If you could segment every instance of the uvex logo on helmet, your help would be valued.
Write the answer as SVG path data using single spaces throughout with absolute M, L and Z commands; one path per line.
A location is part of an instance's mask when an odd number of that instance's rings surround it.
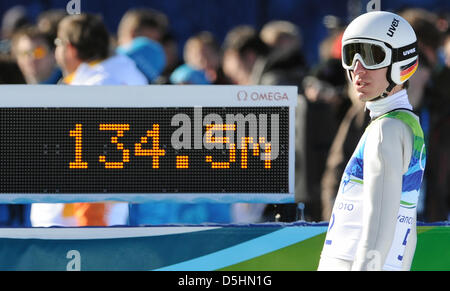
M 404 51 L 403 52 L 403 56 L 407 56 L 416 52 L 416 48 L 414 48 Z
M 394 18 L 393 18 L 392 22 L 388 30 L 387 35 L 391 37 L 393 37 L 394 33 L 395 32 L 397 27 L 398 27 L 399 21 L 398 19 Z

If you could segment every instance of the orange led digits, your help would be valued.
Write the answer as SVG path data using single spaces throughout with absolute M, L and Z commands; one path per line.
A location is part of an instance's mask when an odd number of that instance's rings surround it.
M 129 124 L 99 124 L 99 131 L 117 131 L 117 136 L 111 137 L 111 143 L 115 144 L 117 145 L 117 149 L 123 151 L 123 158 L 121 162 L 106 162 L 106 156 L 102 155 L 99 156 L 99 162 L 105 163 L 105 168 L 110 169 L 121 169 L 124 167 L 124 163 L 130 162 L 130 153 L 129 149 L 124 149 L 123 143 L 118 143 L 118 137 L 124 137 L 124 131 L 128 131 L 130 127 Z
M 145 137 L 141 137 L 141 143 L 136 143 L 135 146 L 135 155 L 138 156 L 152 156 L 153 158 L 153 162 L 152 167 L 155 168 L 159 168 L 159 157 L 165 155 L 165 150 L 159 148 L 160 132 L 159 128 L 159 124 L 153 124 L 153 130 L 149 130 L 147 131 L 147 135 Z M 142 149 L 142 144 L 148 143 L 148 137 L 152 137 L 152 149 Z M 177 167 L 178 165 L 178 159 L 177 161 Z
M 259 143 L 253 143 L 253 138 L 251 137 L 242 137 L 241 161 L 241 162 L 241 168 L 245 168 L 245 170 L 248 166 L 248 146 L 250 143 L 253 148 L 253 155 L 255 156 L 259 156 L 260 148 L 265 150 L 264 151 L 262 159 L 265 161 L 264 166 L 267 170 L 271 168 L 271 159 L 270 161 L 271 153 L 271 147 L 270 143 L 266 143 L 264 136 L 259 138 Z
M 236 125 L 234 124 L 210 124 L 206 126 L 206 142 L 211 143 L 229 143 L 229 138 L 227 137 L 216 137 L 212 135 L 212 131 L 216 131 L 220 130 L 222 131 L 231 130 L 235 131 L 236 129 Z
M 251 144 L 253 148 L 253 155 L 258 156 L 259 154 L 259 144 L 257 143 L 253 143 L 253 137 L 242 137 L 241 156 L 241 168 L 247 168 L 248 162 L 248 150 L 247 145 Z
M 229 130 L 236 131 L 236 124 L 211 124 L 206 126 L 206 132 L 205 134 L 207 143 L 229 143 L 229 137 L 213 137 L 212 131 L 225 131 Z M 213 169 L 226 169 L 230 168 L 230 164 L 236 160 L 236 146 L 233 142 L 230 146 L 229 153 L 229 162 L 212 162 L 212 156 L 206 156 L 206 162 L 210 162 Z
M 179 169 L 185 169 L 189 168 L 189 164 L 188 163 L 189 157 L 187 156 L 177 156 L 176 159 L 176 168 Z
M 68 166 L 72 169 L 87 169 L 88 167 L 88 163 L 82 161 L 82 124 L 76 124 L 76 129 L 70 131 L 70 135 L 71 137 L 75 137 L 75 162 L 70 162 Z
M 265 162 L 265 168 L 267 169 L 271 168 L 271 144 L 266 142 L 264 137 L 260 137 L 259 139 L 259 143 L 262 144 L 264 144 L 264 150 L 265 150 L 263 159 Z

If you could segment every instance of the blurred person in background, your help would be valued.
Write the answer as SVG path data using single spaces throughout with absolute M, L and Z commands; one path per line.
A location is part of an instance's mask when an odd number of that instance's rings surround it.
M 159 84 L 170 84 L 170 76 L 175 69 L 180 66 L 184 63 L 182 59 L 179 56 L 178 42 L 174 35 L 170 32 L 166 32 L 162 38 L 161 43 L 165 53 L 166 63 L 163 71 L 154 83 Z
M 170 83 L 180 85 L 184 84 L 199 85 L 210 85 L 211 82 L 207 75 L 205 71 L 197 69 L 187 64 L 183 64 L 174 70 L 170 77 Z
M 443 39 L 441 49 L 440 51 L 441 55 L 440 54 L 443 63 L 448 67 L 450 67 L 450 12 L 449 12 L 442 15 L 441 16 L 438 21 L 440 30 L 442 33 L 442 37 Z
M 194 69 L 204 71 L 206 76 L 210 83 L 215 84 L 225 84 L 228 82 L 225 78 L 221 69 L 220 48 L 213 34 L 207 31 L 203 31 L 191 37 L 186 41 L 184 48 L 183 55 L 185 64 L 188 65 Z
M 38 29 L 42 32 L 48 34 L 52 40 L 52 46 L 54 46 L 53 41 L 57 36 L 57 32 L 59 23 L 66 15 L 67 17 L 67 13 L 65 10 L 57 9 L 50 9 L 52 10 L 48 10 L 44 11 L 38 15 L 36 24 Z
M 129 43 L 136 37 L 143 36 L 160 43 L 169 28 L 169 20 L 165 14 L 157 10 L 146 8 L 132 8 L 124 14 L 119 24 L 117 33 L 118 41 L 118 45 L 124 45 Z
M 54 53 L 55 48 L 54 39 L 58 38 L 57 37 L 57 31 L 59 23 L 67 14 L 66 10 L 54 9 L 44 11 L 38 15 L 37 21 L 36 25 L 39 30 L 40 31 L 49 36 L 50 41 L 51 39 L 50 47 Z M 58 65 L 53 74 L 44 84 L 56 84 L 62 77 L 62 72 Z
M 309 75 L 304 78 L 303 82 L 304 94 L 299 94 L 298 99 L 298 104 L 296 110 L 296 200 L 305 205 L 305 216 L 307 220 L 318 221 L 322 220 L 321 214 L 320 183 L 325 167 L 327 156 L 337 129 L 338 122 L 335 114 L 333 105 L 330 101 L 334 99 L 340 98 L 336 89 L 330 82 L 330 75 L 319 76 L 319 72 L 315 75 Z
M 57 32 L 55 57 L 63 72 L 63 78 L 60 84 L 73 85 L 147 85 L 147 79 L 137 68 L 134 62 L 126 56 L 120 55 L 110 55 L 110 36 L 101 18 L 92 14 L 68 15 L 59 23 Z M 32 203 L 31 214 L 32 225 L 45 227 L 54 225 L 71 226 L 93 226 L 122 225 L 127 224 L 128 216 L 128 203 L 113 203 L 106 203 Z
M 118 26 L 117 37 L 118 47 L 117 52 L 128 56 L 134 60 L 138 68 L 144 73 L 148 80 L 148 83 L 156 83 L 166 67 L 167 64 L 165 52 L 162 42 L 169 29 L 169 22 L 167 16 L 163 13 L 154 9 L 142 8 L 134 8 L 127 11 L 123 16 Z
M 257 32 L 252 26 L 242 25 L 234 28 L 228 32 L 222 45 L 223 53 L 223 69 L 226 76 L 230 79 L 232 83 L 239 85 L 257 85 L 263 68 L 270 48 L 261 40 Z
M 27 84 L 56 84 L 59 79 L 61 78 L 62 74 L 56 63 L 53 45 L 52 46 L 53 40 L 49 34 L 46 34 L 38 30 L 34 25 L 20 30 L 13 35 L 12 42 L 11 51 L 17 62 L 26 80 Z
M 11 44 L 11 39 L 14 33 L 18 30 L 22 28 L 31 24 L 30 19 L 29 21 L 28 13 L 25 7 L 20 5 L 12 7 L 5 12 L 2 17 L 1 27 L 0 44 L 0 53 L 6 54 L 10 54 Z
M 89 14 L 81 14 L 65 17 L 59 24 L 57 37 L 55 40 L 56 47 L 55 52 L 56 61 L 63 71 L 64 78 L 61 83 L 73 85 L 140 85 L 147 84 L 147 80 L 144 75 L 140 72 L 133 61 L 129 58 L 123 55 L 111 55 L 110 44 L 110 37 L 108 32 L 100 17 Z
M 340 124 L 329 151 L 321 180 L 321 199 L 322 221 L 329 221 L 336 196 L 346 163 L 350 158 L 360 139 L 370 121 L 369 115 L 365 109 L 364 103 L 357 99 L 356 92 L 352 86 L 347 86 L 348 96 L 352 103 L 351 107 L 349 107 Z
M 304 83 L 305 89 L 305 94 L 309 101 L 320 100 L 329 104 L 330 104 L 333 109 L 334 114 L 339 124 L 346 113 L 347 109 L 352 105 L 352 103 L 348 96 L 346 88 L 347 83 L 344 71 L 341 64 L 341 47 L 342 37 L 344 29 L 340 27 L 330 27 L 328 35 L 325 39 L 320 42 L 319 47 L 319 62 L 311 68 L 308 77 L 312 77 L 313 82 L 309 83 L 313 86 L 308 86 Z M 322 90 L 325 94 L 319 97 L 318 89 Z M 332 86 L 334 93 L 328 89 Z
M 260 36 L 263 42 L 265 42 L 269 47 L 274 48 L 281 49 L 288 48 L 294 48 L 298 49 L 302 47 L 303 40 L 299 29 L 296 25 L 291 22 L 282 20 L 274 20 L 264 24 L 260 32 Z
M 445 59 L 445 63 L 447 67 L 450 67 L 450 28 L 446 33 L 446 34 L 444 38 L 444 44 L 443 46 Z
M 145 76 L 149 84 L 156 83 L 158 79 L 161 75 L 165 67 L 166 63 L 164 48 L 158 43 L 152 40 L 145 37 L 136 37 L 132 42 L 127 45 L 122 45 L 116 48 L 117 55 L 118 54 L 127 56 L 134 61 L 137 67 Z
M 259 34 L 253 27 L 245 25 L 238 26 L 229 31 L 226 36 L 222 46 L 223 54 L 223 70 L 226 76 L 230 79 L 232 83 L 240 85 L 297 85 L 301 93 L 302 88 L 301 83 L 307 69 L 307 66 L 302 54 L 300 41 L 301 37 L 296 26 L 289 22 L 280 22 L 276 21 L 267 24 Z M 264 42 L 261 36 L 264 36 L 267 42 Z
M 304 169 L 298 168 L 299 172 L 304 171 L 306 190 L 301 194 L 302 200 L 306 202 L 305 212 L 309 218 L 315 221 L 323 220 L 322 180 L 327 168 L 327 163 L 339 125 L 344 117 L 351 103 L 345 91 L 346 84 L 345 71 L 342 67 L 340 57 L 340 46 L 343 32 L 335 27 L 319 45 L 319 62 L 310 69 L 303 81 L 304 97 L 298 111 L 306 111 L 305 116 L 298 116 L 297 123 L 305 122 L 304 134 L 296 147 L 304 147 Z M 334 177 L 339 181 L 342 175 Z M 337 171 L 330 174 L 338 175 Z M 330 194 L 334 196 L 336 192 Z
M 410 80 L 409 96 L 415 112 L 420 116 L 428 151 L 427 162 L 419 207 L 420 218 L 429 222 L 448 220 L 450 212 L 450 136 L 447 132 L 450 132 L 450 68 L 440 61 L 439 51 L 444 44 L 444 33 L 439 30 L 437 15 L 429 11 L 419 8 L 410 8 L 399 12 L 411 25 L 417 33 L 421 66 Z
M 30 214 L 30 204 L 0 204 L 0 227 L 31 227 Z M 0 54 L 0 85 L 15 84 L 26 84 L 25 80 L 19 67 L 14 59 L 4 54 Z
M 261 39 L 268 47 L 270 51 L 263 69 L 260 75 L 260 79 L 256 81 L 259 85 L 296 85 L 299 89 L 299 93 L 302 92 L 302 82 L 307 72 L 308 67 L 302 51 L 302 35 L 298 26 L 291 22 L 279 20 L 275 20 L 267 23 L 263 26 L 259 34 Z

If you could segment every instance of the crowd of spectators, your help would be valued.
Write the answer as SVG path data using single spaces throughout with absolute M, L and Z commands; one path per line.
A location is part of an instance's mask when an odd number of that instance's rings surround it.
M 320 59 L 317 64 L 308 64 L 302 52 L 302 29 L 292 22 L 277 20 L 266 23 L 260 30 L 248 25 L 239 25 L 230 30 L 221 44 L 211 32 L 206 30 L 191 36 L 180 54 L 177 40 L 171 32 L 170 21 L 164 13 L 149 8 L 131 9 L 123 15 L 116 32 L 108 32 L 101 16 L 85 13 L 70 16 L 63 10 L 44 11 L 33 24 L 28 20 L 22 7 L 13 7 L 3 17 L 0 50 L 0 84 L 121 85 L 183 84 L 290 85 L 298 86 L 298 104 L 296 112 L 295 169 L 295 192 L 296 204 L 188 204 L 159 202 L 140 204 L 114 203 L 95 203 L 0 205 L 0 226 L 48 226 L 53 225 L 74 226 L 113 225 L 117 224 L 140 225 L 178 223 L 252 223 L 273 221 L 292 222 L 300 218 L 311 221 L 328 221 L 344 167 L 370 119 L 363 104 L 354 98 L 354 93 L 348 85 L 340 59 L 341 38 L 345 25 L 337 21 L 318 48 Z M 411 78 L 408 93 L 415 112 L 420 116 L 426 139 L 428 159 L 418 212 L 420 220 L 429 222 L 448 220 L 450 212 L 450 75 L 450 32 L 448 15 L 438 15 L 417 7 L 396 11 L 410 22 L 417 34 L 420 53 L 420 65 L 416 74 Z

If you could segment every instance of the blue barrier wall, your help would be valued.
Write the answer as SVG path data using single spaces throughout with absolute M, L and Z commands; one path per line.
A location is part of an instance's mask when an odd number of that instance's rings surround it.
M 238 271 L 316 270 L 327 230 L 327 223 L 308 223 L 299 222 L 287 224 L 223 225 L 179 226 L 126 227 L 55 228 L 0 229 L 0 270 L 159 270 L 182 271 L 212 271 L 219 270 Z M 412 270 L 450 270 L 450 223 L 418 224 L 418 240 Z

